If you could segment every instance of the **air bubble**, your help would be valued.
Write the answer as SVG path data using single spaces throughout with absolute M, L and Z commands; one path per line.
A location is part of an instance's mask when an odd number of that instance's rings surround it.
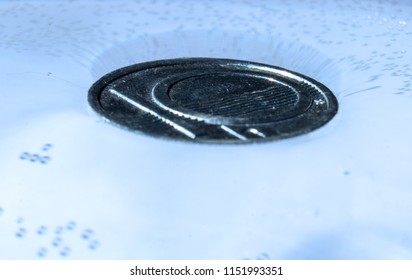
M 37 256 L 41 258 L 45 257 L 47 253 L 47 249 L 43 247 L 44 248 L 40 248 L 37 253 Z
M 43 151 L 47 151 L 51 149 L 53 146 L 52 144 L 45 144 L 42 149 Z
M 31 155 L 29 159 L 31 162 L 35 162 L 40 160 L 40 156 L 36 154 L 32 154 L 34 155 Z
M 71 221 L 67 224 L 66 228 L 69 230 L 74 230 L 76 227 L 76 223 L 72 221 Z
M 60 237 L 56 237 L 52 242 L 52 245 L 55 247 L 61 246 L 59 245 L 62 243 L 62 239 Z
M 38 230 L 37 229 L 37 234 L 40 235 L 44 235 L 46 233 L 47 229 L 45 226 L 40 226 Z
M 52 159 L 48 156 L 43 156 L 45 157 L 39 157 L 40 162 L 43 164 L 49 163 L 48 162 Z
M 63 257 L 65 257 L 69 254 L 71 250 L 70 248 L 66 246 L 67 247 L 65 247 L 60 251 L 60 255 Z
M 31 155 L 27 152 L 25 152 L 20 155 L 20 159 L 25 160 L 29 158 L 30 158 Z
M 21 238 L 25 237 L 27 233 L 27 230 L 24 228 L 19 228 L 17 232 L 16 233 L 16 237 Z
M 62 226 L 58 226 L 55 231 L 55 235 L 56 233 L 58 235 L 62 233 L 64 229 Z
M 89 245 L 89 249 L 94 250 L 96 250 L 100 244 L 100 242 L 96 240 L 92 240 L 94 241 L 91 241 Z
M 82 233 L 81 237 L 86 240 L 90 239 L 90 238 L 94 233 L 92 230 L 88 229 L 87 229 Z

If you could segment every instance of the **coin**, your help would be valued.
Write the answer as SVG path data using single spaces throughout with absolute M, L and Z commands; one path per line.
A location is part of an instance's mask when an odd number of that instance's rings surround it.
M 104 76 L 91 86 L 88 97 L 89 103 L 93 109 L 110 122 L 133 131 L 139 131 L 150 135 L 197 142 L 216 143 L 246 143 L 291 137 L 307 133 L 327 123 L 337 113 L 338 107 L 337 99 L 327 87 L 313 79 L 289 70 L 265 64 L 238 60 L 206 58 L 177 58 L 179 59 L 162 60 L 136 64 L 116 70 Z

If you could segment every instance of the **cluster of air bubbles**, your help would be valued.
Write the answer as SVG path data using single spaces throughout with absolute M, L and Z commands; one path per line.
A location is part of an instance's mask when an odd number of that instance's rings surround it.
M 23 160 L 27 160 L 34 163 L 35 162 L 41 163 L 42 164 L 46 164 L 51 161 L 51 157 L 47 155 L 40 155 L 36 153 L 32 154 L 27 152 L 23 152 L 20 156 L 20 159 Z M 52 147 L 52 144 L 46 144 L 42 147 L 42 151 L 45 152 L 49 151 Z
M 94 234 L 93 230 L 89 229 L 85 229 L 87 230 L 83 231 L 82 236 L 81 234 L 82 239 L 88 242 L 88 248 L 92 250 L 93 250 L 97 249 L 100 243 L 100 242 L 94 239 L 93 240 Z
M 15 232 L 15 236 L 18 238 L 24 238 L 27 234 L 27 230 L 23 225 L 24 219 L 21 217 L 19 217 L 16 221 L 16 222 L 18 225 L 17 231 Z
M 56 226 L 55 228 L 50 228 L 43 224 L 32 230 L 30 230 L 24 226 L 24 219 L 20 217 L 16 220 L 17 228 L 15 232 L 15 237 L 19 239 L 24 239 L 32 232 L 36 235 L 42 238 L 48 238 L 42 242 L 46 241 L 49 244 L 44 244 L 37 249 L 36 254 L 37 258 L 45 258 L 52 253 L 64 258 L 69 256 L 76 249 L 65 241 L 67 236 L 71 235 L 78 238 L 78 240 L 82 242 L 86 241 L 86 248 L 92 251 L 97 250 L 101 243 L 95 237 L 95 233 L 92 229 L 88 228 L 78 232 L 77 233 L 78 225 L 75 221 L 70 221 L 63 225 Z M 0 206 L 0 216 L 4 213 L 4 209 Z M 73 238 L 67 238 L 71 240 Z
M 29 160 L 31 162 L 38 162 L 44 164 L 48 163 L 50 161 L 50 157 L 48 156 L 43 156 L 43 157 L 37 154 L 31 154 L 27 152 L 25 152 L 20 155 L 20 159 L 25 160 Z
M 54 232 L 54 237 L 52 240 L 50 245 L 58 251 L 58 253 L 61 257 L 65 257 L 69 256 L 72 250 L 71 247 L 64 243 L 64 235 L 66 232 L 68 233 L 72 231 L 76 228 L 77 224 L 73 221 L 69 221 L 65 226 L 58 226 L 54 229 L 53 234 Z M 38 256 L 41 257 L 39 253 L 38 252 Z

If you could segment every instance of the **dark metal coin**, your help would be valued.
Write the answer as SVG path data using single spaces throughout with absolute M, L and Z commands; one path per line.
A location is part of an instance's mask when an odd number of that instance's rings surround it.
M 88 98 L 91 107 L 109 121 L 129 129 L 143 132 L 151 135 L 200 142 L 239 143 L 285 138 L 307 133 L 325 124 L 337 113 L 338 105 L 336 98 L 328 88 L 316 81 L 300 74 L 278 67 L 246 61 L 205 58 L 184 58 L 180 59 L 163 60 L 138 64 L 119 69 L 102 77 L 90 89 Z

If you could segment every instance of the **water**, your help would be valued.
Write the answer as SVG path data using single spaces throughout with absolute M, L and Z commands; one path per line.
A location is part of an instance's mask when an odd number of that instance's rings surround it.
M 142 3 L 126 1 L 44 2 L 5 2 L 0 5 L 0 26 L 2 33 L 0 44 L 0 83 L 2 87 L 0 109 L 0 204 L 6 211 L 0 211 L 1 233 L 16 239 L 19 245 L 0 238 L 0 258 L 6 259 L 16 251 L 21 258 L 186 259 L 300 259 L 412 259 L 411 191 L 412 133 L 408 128 L 412 122 L 411 51 L 410 53 L 412 8 L 409 1 L 304 1 L 300 2 L 274 1 L 245 2 L 197 1 L 189 5 L 183 0 L 172 1 L 167 5 L 162 1 Z M 148 137 L 120 129 L 93 114 L 86 103 L 87 92 L 93 82 L 108 72 L 128 64 L 159 59 L 191 56 L 216 57 L 251 60 L 285 67 L 316 79 L 330 88 L 338 96 L 340 109 L 333 121 L 318 131 L 285 141 L 241 147 L 187 145 Z M 37 233 L 41 224 L 48 229 L 43 235 Z M 56 248 L 52 244 L 57 236 L 63 240 Z

